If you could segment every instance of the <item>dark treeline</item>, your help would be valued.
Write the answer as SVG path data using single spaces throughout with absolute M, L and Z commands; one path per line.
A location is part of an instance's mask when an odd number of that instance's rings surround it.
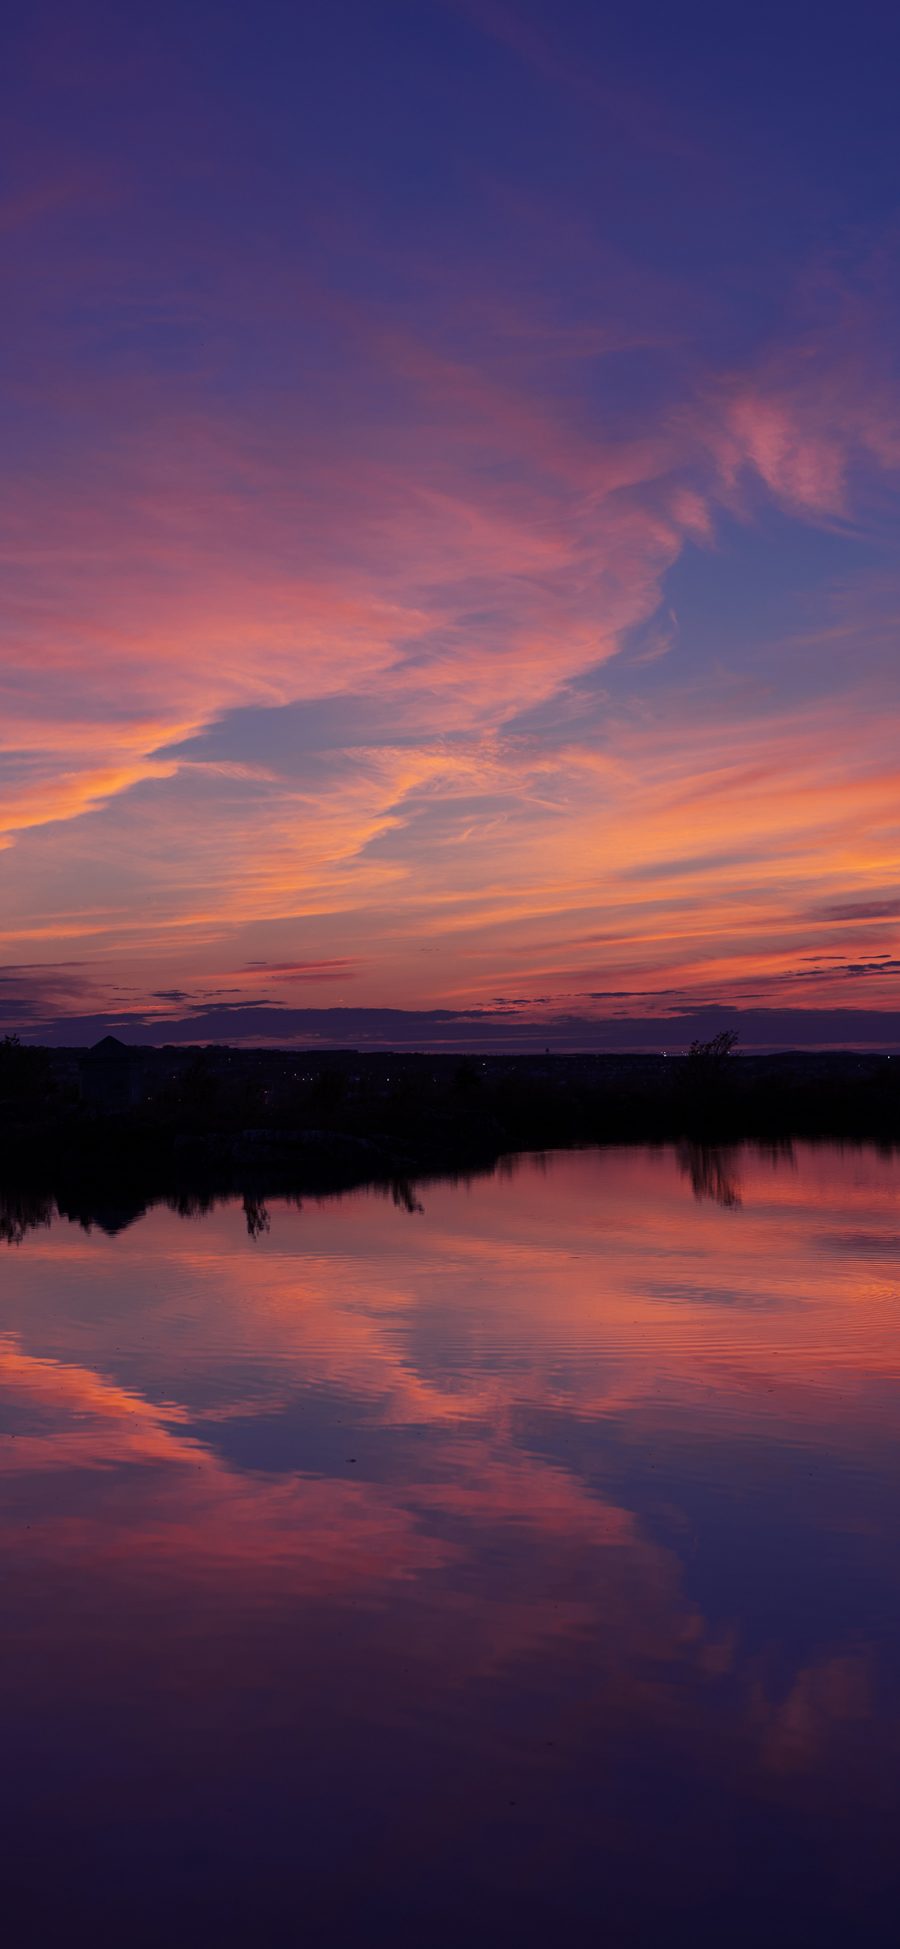
M 248 1235 L 255 1240 L 271 1230 L 267 1197 L 302 1210 L 304 1199 L 298 1192 L 286 1192 L 283 1182 L 236 1193 L 233 1186 L 161 1192 L 135 1177 L 114 1170 L 107 1176 L 97 1175 L 90 1183 L 86 1177 L 71 1179 L 53 1191 L 25 1187 L 20 1183 L 0 1182 L 0 1243 L 20 1245 L 30 1233 L 48 1228 L 58 1216 L 80 1226 L 86 1233 L 98 1229 L 111 1237 L 127 1229 L 154 1208 L 164 1207 L 184 1219 L 202 1218 L 217 1207 L 240 1200 Z M 424 1209 L 416 1187 L 407 1180 L 396 1179 L 371 1186 L 408 1214 L 421 1213 Z M 318 1194 L 324 1200 L 349 1195 L 345 1186 Z M 478 1173 L 452 1173 L 453 1182 L 470 1182 Z M 513 1159 L 487 1169 L 509 1169 L 515 1165 Z
M 116 1210 L 155 1200 L 320 1193 L 367 1183 L 404 1188 L 426 1177 L 488 1169 L 505 1154 L 589 1144 L 679 1141 L 702 1146 L 815 1138 L 900 1144 L 900 1058 L 845 1052 L 738 1055 L 723 1036 L 684 1055 L 452 1055 L 228 1049 L 133 1049 L 108 1039 L 93 1050 L 47 1050 L 0 1042 L 0 1177 L 13 1198 L 59 1197 L 76 1214 L 96 1202 L 100 1185 Z

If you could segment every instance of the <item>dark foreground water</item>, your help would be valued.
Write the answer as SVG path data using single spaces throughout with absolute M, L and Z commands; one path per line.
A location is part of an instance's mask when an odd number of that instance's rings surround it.
M 412 1213 L 371 1192 L 316 1206 L 272 1205 L 270 1229 L 250 1238 L 240 1204 L 191 1221 L 159 1209 L 114 1237 L 57 1220 L 0 1256 L 2 1559 L 0 1911 L 5 1944 L 325 1944 L 882 1945 L 898 1940 L 900 1817 L 900 1164 L 871 1154 L 800 1150 L 791 1158 L 677 1156 L 673 1151 L 558 1155 L 470 1185 L 429 1187 Z

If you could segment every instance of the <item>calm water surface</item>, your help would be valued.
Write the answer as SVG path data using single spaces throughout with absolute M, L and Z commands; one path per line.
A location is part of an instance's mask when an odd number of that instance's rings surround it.
M 269 1230 L 251 1238 L 239 1203 L 191 1220 L 159 1208 L 115 1235 L 58 1220 L 0 1251 L 2 1538 L 3 1923 L 6 1944 L 556 1944 L 892 1944 L 897 1940 L 900 1726 L 900 1163 L 870 1153 L 799 1149 L 792 1157 L 680 1158 L 674 1151 L 561 1154 L 467 1186 L 430 1186 L 412 1213 L 371 1192 L 320 1205 L 271 1204 Z

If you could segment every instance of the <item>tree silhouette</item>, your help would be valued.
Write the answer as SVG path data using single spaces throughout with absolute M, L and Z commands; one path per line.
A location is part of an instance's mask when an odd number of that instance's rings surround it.
M 720 1032 L 708 1041 L 695 1040 L 691 1043 L 687 1060 L 706 1069 L 720 1066 L 730 1054 L 738 1041 L 738 1031 L 729 1030 Z

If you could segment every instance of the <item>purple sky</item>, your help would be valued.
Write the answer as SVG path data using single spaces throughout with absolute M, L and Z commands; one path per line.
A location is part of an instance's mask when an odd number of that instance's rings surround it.
M 517 1032 L 562 1045 L 667 1044 L 702 1011 L 738 1010 L 747 1041 L 900 1041 L 897 472 L 900 459 L 898 228 L 900 18 L 884 7 L 600 5 L 572 0 L 350 0 L 121 6 L 76 3 L 28 7 L 6 27 L 2 73 L 0 565 L 0 1030 L 86 1041 L 108 1025 L 151 1039 L 290 1035 L 432 1041 Z

